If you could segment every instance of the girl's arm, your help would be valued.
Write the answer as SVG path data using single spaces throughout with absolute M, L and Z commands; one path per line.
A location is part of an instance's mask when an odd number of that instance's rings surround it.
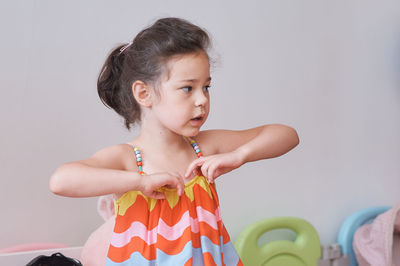
M 88 159 L 64 164 L 55 171 L 50 179 L 50 190 L 57 195 L 72 197 L 88 197 L 112 194 L 121 195 L 126 192 L 132 190 L 137 190 L 141 191 L 147 196 L 155 198 L 164 198 L 163 194 L 154 190 L 162 186 L 167 185 L 178 188 L 178 193 L 182 193 L 183 187 L 183 181 L 179 177 L 166 173 L 162 173 L 151 175 L 147 175 L 145 178 L 136 171 L 127 171 L 125 163 L 121 158 L 130 158 L 133 154 L 125 154 L 130 151 L 122 145 L 116 145 L 104 149 L 98 152 Z
M 187 177 L 199 166 L 203 175 L 208 178 L 210 182 L 220 175 L 239 167 L 245 163 L 248 162 L 277 157 L 286 153 L 298 145 L 299 139 L 296 131 L 292 128 L 284 125 L 275 124 L 262 126 L 246 130 L 237 131 L 225 130 L 212 130 L 200 132 L 197 139 L 200 144 L 206 144 L 209 152 L 210 156 L 205 156 L 195 160 L 188 168 L 185 176 Z

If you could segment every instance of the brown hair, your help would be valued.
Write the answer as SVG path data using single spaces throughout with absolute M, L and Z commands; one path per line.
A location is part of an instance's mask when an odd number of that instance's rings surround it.
M 126 128 L 130 129 L 131 124 L 139 122 L 141 116 L 140 107 L 133 96 L 132 90 L 132 86 L 135 81 L 140 80 L 155 87 L 161 76 L 165 71 L 167 61 L 173 56 L 194 53 L 200 51 L 207 53 L 210 43 L 210 39 L 206 31 L 195 25 L 183 19 L 177 18 L 164 18 L 158 20 L 151 26 L 141 31 L 134 39 L 131 44 L 120 45 L 112 50 L 105 62 L 100 72 L 97 83 L 97 88 L 100 99 L 106 106 L 113 109 L 124 118 Z

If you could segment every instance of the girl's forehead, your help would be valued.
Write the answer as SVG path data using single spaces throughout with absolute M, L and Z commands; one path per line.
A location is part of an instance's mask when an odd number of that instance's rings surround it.
M 197 80 L 204 80 L 209 79 L 210 73 L 210 65 L 208 56 L 203 52 L 199 52 L 194 54 L 180 55 L 175 57 L 168 60 L 167 64 L 168 74 L 165 81 L 174 81 Z

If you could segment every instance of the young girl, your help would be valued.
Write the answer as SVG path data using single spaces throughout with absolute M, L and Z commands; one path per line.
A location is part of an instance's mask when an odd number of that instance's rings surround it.
M 102 101 L 123 117 L 127 128 L 136 123 L 140 123 L 140 134 L 130 142 L 116 145 L 102 149 L 88 159 L 64 164 L 55 171 L 50 181 L 50 188 L 56 194 L 72 197 L 87 197 L 114 194 L 116 218 L 114 230 L 108 252 L 106 265 L 242 265 L 221 220 L 218 198 L 214 182 L 216 178 L 248 162 L 280 156 L 299 144 L 296 130 L 283 125 L 266 125 L 242 131 L 218 130 L 199 131 L 209 115 L 211 77 L 210 72 L 210 62 L 207 52 L 211 41 L 204 30 L 182 19 L 165 17 L 139 33 L 133 41 L 112 51 L 105 63 L 98 78 L 98 92 Z

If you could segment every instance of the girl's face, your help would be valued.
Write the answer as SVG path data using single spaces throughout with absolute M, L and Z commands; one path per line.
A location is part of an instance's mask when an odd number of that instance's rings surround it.
M 204 52 L 198 52 L 173 58 L 168 61 L 168 77 L 165 77 L 161 82 L 160 97 L 152 107 L 155 115 L 163 126 L 176 133 L 185 136 L 196 136 L 199 132 L 201 127 L 207 119 L 209 112 L 209 89 L 211 80 L 209 60 L 207 56 Z

